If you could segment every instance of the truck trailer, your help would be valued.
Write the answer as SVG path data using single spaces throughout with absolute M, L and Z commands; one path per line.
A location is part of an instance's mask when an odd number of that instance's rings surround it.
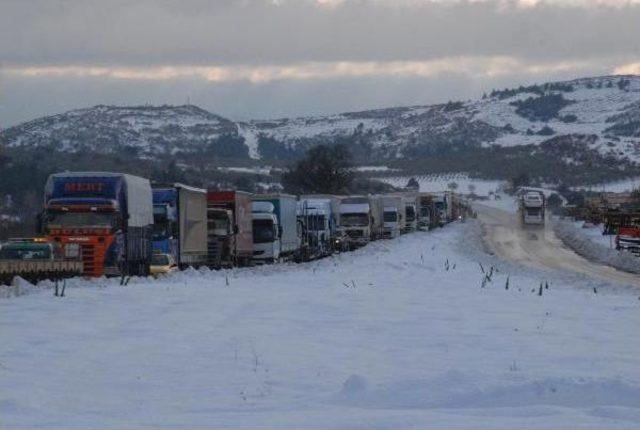
M 67 172 L 50 175 L 45 186 L 42 226 L 48 239 L 62 245 L 66 257 L 81 256 L 84 276 L 98 277 L 105 275 L 148 275 L 152 252 L 153 208 L 151 186 L 149 180 L 128 174 L 105 172 Z
M 270 194 L 268 195 L 257 195 L 253 197 L 252 209 L 253 225 L 253 261 L 257 263 L 264 263 L 295 259 L 299 257 L 302 231 L 297 216 L 297 201 L 296 196 L 284 194 Z
M 207 200 L 206 190 L 192 187 L 177 183 L 171 186 L 161 186 L 153 188 L 153 209 L 154 221 L 153 244 L 154 252 L 171 255 L 180 268 L 184 268 L 189 266 L 198 267 L 207 263 Z
M 246 266 L 251 264 L 254 249 L 253 238 L 252 194 L 240 191 L 227 191 L 209 190 L 207 194 L 208 239 L 208 264 L 212 267 L 216 268 L 236 266 Z

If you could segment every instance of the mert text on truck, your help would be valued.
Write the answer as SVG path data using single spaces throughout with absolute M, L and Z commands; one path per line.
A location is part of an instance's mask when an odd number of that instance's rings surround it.
M 45 186 L 43 215 L 41 219 L 43 230 L 49 240 L 60 244 L 66 257 L 72 258 L 78 256 L 83 260 L 83 275 L 95 277 L 106 275 L 148 275 L 152 253 L 152 239 L 153 217 L 152 192 L 149 180 L 128 174 L 103 172 L 69 172 L 50 175 Z

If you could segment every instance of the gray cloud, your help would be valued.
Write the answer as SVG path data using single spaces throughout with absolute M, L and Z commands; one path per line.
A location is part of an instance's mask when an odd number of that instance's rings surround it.
M 0 127 L 73 108 L 102 104 L 185 103 L 187 99 L 208 109 L 233 118 L 260 118 L 338 112 L 396 105 L 420 104 L 475 97 L 492 88 L 615 72 L 640 73 L 640 2 L 620 1 L 562 0 L 525 7 L 514 0 L 345 0 L 329 7 L 312 0 L 108 0 L 0 0 Z
M 532 7 L 522 7 L 513 2 L 497 1 L 472 2 L 460 1 L 447 2 L 351 0 L 332 7 L 322 6 L 311 0 L 268 1 L 264 0 L 211 1 L 101 0 L 3 0 L 0 20 L 0 56 L 6 64 L 116 64 L 120 65 L 179 64 L 275 64 L 310 61 L 382 61 L 428 59 L 450 56 L 506 55 L 539 60 L 577 59 L 638 54 L 640 50 L 640 4 L 626 3 L 619 7 L 541 3 Z
M 256 84 L 241 81 L 212 84 L 198 79 L 180 79 L 160 81 L 142 80 L 133 83 L 127 80 L 92 78 L 40 77 L 36 78 L 10 77 L 0 81 L 5 90 L 0 96 L 0 127 L 14 124 L 44 115 L 53 114 L 72 109 L 100 104 L 132 105 L 155 104 L 184 104 L 188 102 L 233 119 L 260 119 L 334 113 L 395 106 L 438 103 L 453 100 L 478 98 L 492 89 L 542 82 L 538 74 L 524 73 L 503 75 L 494 77 L 475 77 L 466 73 L 449 72 L 428 78 L 413 76 L 394 77 L 386 76 L 346 77 L 316 80 L 279 80 Z M 575 77 L 575 70 L 554 72 L 544 75 L 544 79 L 569 79 Z M 603 74 L 607 72 L 606 68 L 588 70 L 593 74 Z

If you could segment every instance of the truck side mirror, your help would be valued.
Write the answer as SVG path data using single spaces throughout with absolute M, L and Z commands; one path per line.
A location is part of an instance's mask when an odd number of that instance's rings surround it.
M 283 234 L 283 227 L 279 225 L 278 228 L 278 237 L 281 238 Z
M 233 226 L 233 234 L 238 234 L 239 232 L 239 228 L 237 224 Z

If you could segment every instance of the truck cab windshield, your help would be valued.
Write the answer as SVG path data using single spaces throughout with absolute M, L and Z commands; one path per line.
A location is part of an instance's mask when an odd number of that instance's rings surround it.
M 397 222 L 398 215 L 397 212 L 393 211 L 385 211 L 383 214 L 383 221 L 386 222 Z
M 229 219 L 226 213 L 212 213 L 210 212 L 208 216 L 208 229 L 216 235 L 220 236 L 224 236 L 230 234 L 231 230 L 229 224 Z
M 49 215 L 47 224 L 50 226 L 61 227 L 113 227 L 115 223 L 115 219 L 114 214 L 110 213 L 86 212 L 51 212 Z
M 406 220 L 409 222 L 411 222 L 415 220 L 415 207 L 413 206 L 406 206 Z
M 19 244 L 9 244 L 0 248 L 0 260 L 50 260 L 52 255 L 51 248 L 47 245 Z
M 171 262 L 168 256 L 164 254 L 153 254 L 152 257 L 151 265 L 158 266 L 167 266 L 171 264 Z
M 368 226 L 369 222 L 368 214 L 360 213 L 345 213 L 340 215 L 340 221 L 341 225 L 346 226 Z
M 253 220 L 253 243 L 269 243 L 274 241 L 276 237 L 274 230 L 274 226 L 271 220 Z
M 325 229 L 325 215 L 307 215 L 304 219 L 306 220 L 307 226 L 307 230 L 312 231 L 320 231 Z

